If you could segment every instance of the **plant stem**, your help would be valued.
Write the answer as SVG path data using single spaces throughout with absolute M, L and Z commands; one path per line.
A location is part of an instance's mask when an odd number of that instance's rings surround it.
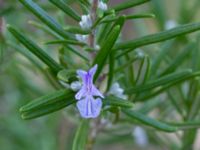
M 92 7 L 90 13 L 93 24 L 96 20 L 97 16 L 97 14 L 96 13 L 98 5 L 98 0 L 93 0 Z M 93 47 L 91 48 L 95 49 L 95 44 L 96 46 L 95 41 L 95 32 L 96 32 L 94 28 L 89 36 L 89 41 L 88 42 L 90 43 L 88 43 L 90 47 Z M 94 58 L 95 56 L 95 52 L 91 52 L 91 57 Z

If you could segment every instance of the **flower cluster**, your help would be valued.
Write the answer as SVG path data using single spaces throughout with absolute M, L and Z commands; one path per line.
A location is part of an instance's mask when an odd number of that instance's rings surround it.
M 78 78 L 79 76 L 82 80 L 82 84 L 81 86 L 80 82 L 75 82 L 70 85 L 71 89 L 75 91 L 79 90 L 75 96 L 75 98 L 78 102 L 77 103 L 77 107 L 80 113 L 83 118 L 96 118 L 100 113 L 102 105 L 102 98 L 104 98 L 104 97 L 98 89 L 94 86 L 93 81 L 93 77 L 97 69 L 97 65 L 96 65 L 89 70 L 90 71 L 78 70 L 77 72 Z M 91 29 L 94 20 L 92 20 L 92 16 L 89 14 L 85 15 L 82 15 L 79 24 L 82 30 L 87 30 Z M 84 35 L 76 34 L 75 36 L 78 41 L 86 43 L 88 42 L 89 35 Z M 107 10 L 107 5 L 101 1 L 98 1 L 98 9 L 100 9 L 104 11 Z M 99 45 L 95 44 L 94 45 L 94 49 L 98 50 L 99 49 L 100 49 Z

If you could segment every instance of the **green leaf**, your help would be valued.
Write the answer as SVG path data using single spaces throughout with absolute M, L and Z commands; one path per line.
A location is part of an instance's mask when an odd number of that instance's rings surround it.
M 72 47 L 66 44 L 63 44 L 65 48 L 65 50 L 71 51 L 72 52 L 81 58 L 86 61 L 87 64 L 89 60 L 88 57 L 83 54 L 83 52 L 78 51 L 80 50 L 75 49 Z
M 156 16 L 153 14 L 137 14 L 135 15 L 123 15 L 126 21 L 127 20 L 133 19 L 148 18 L 153 18 Z M 119 17 L 120 16 L 116 16 L 111 18 L 106 18 L 101 21 L 100 22 L 100 23 L 104 23 L 116 21 Z
M 108 34 L 112 27 L 112 23 L 110 22 L 108 23 L 102 24 L 99 29 L 100 30 L 96 32 L 98 33 L 96 37 L 97 41 L 98 44 L 101 45 L 102 45 L 102 43 L 104 42 L 104 38 L 105 39 L 107 34 Z
M 83 30 L 82 28 L 74 26 L 68 26 L 64 27 L 64 30 L 70 33 L 77 34 L 81 34 L 85 35 L 90 34 L 91 31 L 87 29 L 85 29 Z
M 83 119 L 80 124 L 76 132 L 75 137 L 73 141 L 73 143 L 72 150 L 85 150 L 86 148 L 87 141 L 89 132 L 89 120 L 87 120 Z
M 80 21 L 81 19 L 81 18 L 74 9 L 73 10 L 70 6 L 63 2 L 59 0 L 48 0 L 55 5 L 68 15 L 77 21 Z
M 136 84 L 135 75 L 135 71 L 134 66 L 132 63 L 127 66 L 125 67 L 127 67 L 126 71 L 124 75 L 124 78 L 127 78 L 125 79 L 126 81 L 126 86 L 134 86 Z M 125 58 L 128 63 L 132 58 L 131 57 L 131 55 L 127 54 L 126 54 L 124 58 Z M 124 67 L 123 70 L 125 69 Z
M 0 17 L 5 16 L 13 11 L 15 9 L 11 6 L 10 6 L 6 8 L 2 7 L 0 11 Z
M 200 122 L 198 121 L 187 121 L 185 122 L 165 122 L 168 124 L 179 127 L 181 129 L 186 129 L 195 128 L 199 128 L 200 126 Z
M 170 30 L 165 31 L 158 33 L 149 35 L 136 39 L 125 42 L 119 43 L 114 47 L 114 50 L 123 50 L 123 52 L 117 56 L 119 57 L 126 54 L 127 53 L 135 49 L 136 48 L 147 45 L 163 41 L 168 40 L 174 38 L 178 36 L 184 35 L 189 33 L 194 32 L 200 29 L 200 23 L 191 23 L 193 24 L 188 24 L 177 27 Z M 128 50 L 125 50 L 126 49 Z
M 141 76 L 142 70 L 144 65 L 145 59 L 145 58 L 144 56 L 141 60 L 138 71 L 135 81 L 137 84 Z
M 18 0 L 26 7 L 36 16 L 44 23 L 50 28 L 54 31 L 60 35 L 65 38 L 69 38 L 69 36 L 60 25 L 58 22 L 57 22 L 51 17 L 39 6 L 31 0 Z
M 174 43 L 174 40 L 169 40 L 171 41 L 168 41 L 163 44 L 158 52 L 158 55 L 157 53 L 154 59 L 153 57 L 152 68 L 151 66 L 150 76 L 151 76 L 153 77 L 156 73 L 159 68 L 159 67 L 164 59 L 170 51 L 171 49 L 172 51 L 172 47 Z
M 134 106 L 135 105 L 131 102 L 114 96 L 107 96 L 106 98 L 102 100 L 104 105 L 114 106 L 118 107 L 129 108 L 133 108 Z
M 115 23 L 106 37 L 101 46 L 101 48 L 94 60 L 93 65 L 98 64 L 98 68 L 96 73 L 94 77 L 94 82 L 97 79 L 100 73 L 103 68 L 103 67 L 106 62 L 108 56 L 110 55 L 112 47 L 114 46 L 115 42 L 116 42 L 121 30 L 124 23 L 124 17 L 120 17 Z
M 131 118 L 140 122 L 144 124 L 152 127 L 159 130 L 167 132 L 174 132 L 178 130 L 178 128 L 174 126 L 166 124 L 162 122 L 158 121 L 154 119 L 144 115 L 141 113 L 135 111 L 124 109 L 122 109 L 123 113 L 124 113 Z
M 108 78 L 107 87 L 107 91 L 109 91 L 110 87 L 111 87 L 114 75 L 115 61 L 115 57 L 114 59 L 115 55 L 115 51 L 112 51 L 109 57 L 109 67 Z
M 183 118 L 185 117 L 184 110 L 181 104 L 178 103 L 176 97 L 175 99 L 174 95 L 171 94 L 170 89 L 169 91 L 168 89 L 167 94 L 169 98 L 169 100 L 177 111 Z
M 187 77 L 192 75 L 192 71 L 190 70 L 184 70 L 186 71 L 181 71 L 176 73 L 170 74 L 153 81 L 149 81 L 151 82 L 144 84 L 146 85 L 139 85 L 135 87 L 127 89 L 126 91 L 125 89 L 125 92 L 131 94 L 131 93 L 135 93 L 144 92 L 160 86 L 166 85 L 167 84 L 176 82 L 186 78 Z
M 30 51 L 35 55 L 55 72 L 57 72 L 63 68 L 49 56 L 37 45 L 31 40 L 29 39 L 18 31 L 11 26 L 9 25 L 7 25 L 8 30 L 9 30 L 16 39 L 20 42 Z
M 38 98 L 34 100 L 33 100 L 27 104 L 23 106 L 20 108 L 20 112 L 26 112 L 36 110 L 45 106 L 51 105 L 61 101 L 65 101 L 67 103 L 65 100 L 67 98 L 72 96 L 74 92 L 66 90 L 64 89 L 65 90 L 60 90 L 46 95 Z
M 38 28 L 39 28 L 52 35 L 60 40 L 65 40 L 63 38 L 56 33 L 51 30 L 45 26 L 43 26 L 43 25 L 33 21 L 29 21 L 29 23 L 37 27 Z M 70 47 L 69 45 L 63 43 L 64 47 L 67 47 L 65 48 L 73 53 L 86 61 L 88 61 L 88 58 L 79 52 L 78 50 L 74 49 L 74 47 Z
M 85 43 L 73 40 L 54 40 L 52 41 L 45 42 L 45 44 L 68 44 L 75 45 L 84 46 L 87 44 Z
M 47 33 L 52 36 L 56 38 L 60 38 L 58 39 L 63 38 L 61 36 L 52 30 L 47 26 L 41 23 L 36 22 L 36 21 L 31 20 L 27 22 L 29 23 L 27 24 L 29 24 L 37 28 L 38 29 L 39 29 L 45 32 L 46 33 Z
M 190 45 L 186 46 L 180 54 L 176 56 L 166 69 L 161 73 L 160 72 L 160 76 L 162 76 L 166 74 L 168 74 L 176 70 L 176 68 L 180 66 L 183 61 L 188 58 L 188 56 L 193 50 L 195 46 L 194 44 L 188 44 Z
M 64 70 L 59 71 L 57 75 L 57 78 L 60 80 L 68 83 L 69 82 L 73 79 L 76 78 L 76 70 L 71 70 L 67 69 L 69 70 L 64 69 Z
M 112 48 L 116 41 L 119 35 L 120 31 L 120 26 L 118 25 L 114 27 L 108 36 L 104 41 L 104 43 L 103 43 L 99 52 L 94 60 L 93 65 L 98 64 L 98 68 L 96 73 L 94 77 L 94 80 L 96 80 L 100 73 L 103 68 L 103 67 L 106 62 L 106 60 L 110 53 Z
M 125 1 L 109 9 L 110 10 L 114 9 L 116 12 L 126 9 L 139 5 L 143 4 L 144 3 L 151 1 L 149 0 L 129 0 Z
M 74 97 L 70 97 L 68 101 L 61 101 L 51 105 L 42 107 L 41 109 L 30 111 L 25 112 L 21 113 L 21 115 L 22 119 L 26 120 L 33 119 L 46 115 L 47 115 L 54 112 L 62 109 L 76 102 L 76 101 L 72 99 Z
M 36 60 L 38 58 L 35 59 L 31 53 L 20 46 L 12 42 L 7 40 L 6 44 L 13 48 L 14 49 L 18 52 L 20 53 L 25 57 L 32 63 L 42 72 L 44 73 L 44 71 L 41 64 Z
M 117 67 L 114 71 L 114 73 L 120 72 L 124 70 L 125 68 L 130 67 L 137 59 L 138 61 L 138 57 L 134 57 L 132 58 L 125 63 Z
M 74 93 L 70 91 L 65 90 L 62 90 L 43 96 L 32 101 L 26 105 L 20 108 L 21 115 L 22 119 L 31 119 L 39 117 L 59 110 L 76 102 L 76 100 L 74 100 Z
M 43 69 L 45 70 L 46 77 L 50 83 L 51 83 L 54 88 L 54 89 L 59 90 L 63 87 L 61 83 L 57 80 L 56 74 L 54 72 L 53 73 L 51 69 L 47 67 L 48 68 Z
M 164 85 L 160 88 L 159 88 L 156 90 L 152 92 L 153 91 L 151 91 L 147 93 L 144 94 L 146 95 L 141 95 L 143 96 L 137 98 L 137 101 L 143 101 L 151 98 L 163 92 L 164 91 L 165 91 L 171 87 L 175 85 L 190 79 L 193 78 L 200 76 L 200 72 L 193 72 L 195 73 L 190 73 L 190 74 L 180 77 L 180 78 L 170 82 L 168 84 Z
M 146 69 L 144 74 L 144 78 L 142 83 L 145 84 L 148 79 L 149 79 L 151 68 L 151 62 L 149 57 L 147 55 L 146 60 Z

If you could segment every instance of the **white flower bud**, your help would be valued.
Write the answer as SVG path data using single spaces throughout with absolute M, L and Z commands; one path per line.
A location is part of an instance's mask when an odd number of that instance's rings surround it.
M 176 22 L 173 20 L 168 20 L 165 24 L 165 29 L 168 30 L 173 28 L 177 26 L 177 22 Z
M 138 126 L 136 127 L 135 127 L 132 133 L 132 137 L 133 136 L 135 141 L 139 146 L 143 146 L 143 147 L 147 145 L 148 143 L 148 139 L 146 133 L 144 129 Z
M 145 54 L 144 53 L 141 49 L 138 49 L 135 51 L 138 58 L 144 58 Z
M 99 1 L 98 6 L 98 8 L 104 11 L 106 11 L 108 9 L 107 4 L 101 1 Z
M 70 84 L 70 88 L 74 91 L 76 91 L 80 90 L 80 89 L 82 85 L 79 81 L 75 81 Z
M 95 45 L 95 50 L 98 50 L 96 51 L 100 50 L 100 46 L 99 45 Z
M 79 26 L 80 25 L 82 29 L 89 29 L 92 25 L 92 20 L 90 15 L 89 14 L 87 15 L 82 15 L 81 17 L 81 21 L 79 22 Z
M 124 90 L 120 87 L 119 82 L 118 84 L 117 82 L 113 84 L 110 89 L 108 93 L 109 94 L 110 94 L 123 99 L 127 99 L 127 96 L 123 94 L 124 92 Z
M 80 42 L 87 43 L 88 39 L 88 35 L 86 35 L 76 34 L 75 36 L 78 41 Z

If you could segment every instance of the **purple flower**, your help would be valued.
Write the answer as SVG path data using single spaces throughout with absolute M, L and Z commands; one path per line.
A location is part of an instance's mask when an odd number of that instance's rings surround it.
M 78 100 L 77 104 L 77 108 L 78 108 L 80 113 L 83 118 L 95 118 L 99 115 L 101 110 L 102 104 L 101 98 L 105 98 L 104 97 L 101 92 L 97 89 L 93 83 L 93 77 L 96 72 L 97 68 L 97 65 L 96 65 L 93 67 L 87 72 L 83 70 L 77 70 L 77 75 L 82 79 L 83 83 L 82 87 L 81 88 L 77 93 L 75 96 L 76 100 Z M 96 97 L 98 98 L 95 98 Z

